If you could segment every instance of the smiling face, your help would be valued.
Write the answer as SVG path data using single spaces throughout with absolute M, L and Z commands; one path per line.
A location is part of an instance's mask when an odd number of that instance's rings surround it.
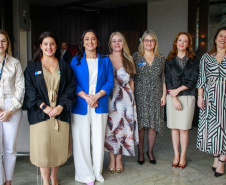
M 218 51 L 219 48 L 220 49 L 226 49 L 226 30 L 221 30 L 217 36 L 217 38 L 215 40 L 216 46 Z
M 47 37 L 43 39 L 42 44 L 40 44 L 40 45 L 41 50 L 42 48 L 43 56 L 53 57 L 55 54 L 57 47 L 55 40 L 51 37 Z
M 111 47 L 114 53 L 115 52 L 121 52 L 123 48 L 123 43 L 122 38 L 118 35 L 115 34 L 112 38 L 111 41 Z
M 96 51 L 97 45 L 97 39 L 96 35 L 92 32 L 87 32 L 84 37 L 83 41 L 83 45 L 85 49 L 85 51 Z
M 186 51 L 186 50 L 189 46 L 189 39 L 187 35 L 183 34 L 182 34 L 178 37 L 177 44 L 177 50 L 180 51 Z
M 6 36 L 2 34 L 0 34 L 0 54 L 5 54 L 8 47 L 8 44 Z
M 155 40 L 152 36 L 148 35 L 144 37 L 143 42 L 144 51 L 154 51 L 155 47 Z

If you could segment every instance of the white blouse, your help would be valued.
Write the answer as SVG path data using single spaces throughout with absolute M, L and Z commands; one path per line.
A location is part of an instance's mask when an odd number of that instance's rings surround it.
M 95 94 L 97 80 L 98 68 L 98 58 L 94 59 L 86 59 L 89 71 L 89 94 Z
M 16 111 L 20 108 L 22 107 L 24 97 L 25 89 L 24 77 L 22 69 L 20 62 L 16 59 L 7 54 L 6 55 L 5 63 L 4 65 L 0 82 L 0 109 L 4 111 L 4 99 L 8 97 L 12 98 L 11 99 L 11 103 L 8 109 L 14 113 Z M 2 63 L 1 62 L 0 67 L 1 68 L 2 67 Z

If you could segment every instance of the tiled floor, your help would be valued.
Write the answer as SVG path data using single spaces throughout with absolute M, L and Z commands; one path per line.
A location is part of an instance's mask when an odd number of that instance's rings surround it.
M 183 170 L 171 167 L 171 163 L 173 158 L 173 150 L 171 141 L 170 130 L 166 128 L 164 136 L 157 135 L 156 145 L 155 143 L 154 154 L 157 162 L 156 166 L 148 162 L 147 156 L 145 156 L 145 162 L 142 166 L 137 163 L 137 157 L 129 157 L 123 156 L 124 167 L 125 171 L 120 174 L 116 173 L 112 174 L 107 171 L 108 162 L 109 158 L 108 153 L 105 153 L 104 167 L 103 174 L 106 182 L 96 182 L 96 185 L 205 185 L 226 185 L 226 174 L 221 177 L 215 178 L 211 168 L 213 160 L 212 155 L 201 152 L 196 149 L 196 139 L 197 127 L 189 131 L 189 135 L 190 139 L 187 154 L 187 167 Z M 37 168 L 31 164 L 28 157 L 18 157 L 17 160 L 13 182 L 13 185 L 41 185 L 41 178 L 39 174 L 37 177 Z M 74 170 L 73 159 L 71 156 L 67 163 L 59 168 L 58 177 L 60 185 L 80 185 L 81 183 L 76 182 L 74 179 Z M 147 144 L 144 145 L 147 149 Z

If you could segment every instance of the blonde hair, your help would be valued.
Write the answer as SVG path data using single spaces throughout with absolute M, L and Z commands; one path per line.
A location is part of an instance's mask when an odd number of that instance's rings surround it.
M 113 51 L 112 47 L 111 49 L 111 44 L 113 36 L 116 35 L 120 36 L 122 40 L 123 45 L 122 52 L 123 62 L 123 66 L 128 74 L 133 77 L 136 73 L 135 66 L 132 56 L 131 56 L 129 48 L 126 40 L 123 34 L 119 32 L 113 32 L 110 36 L 108 46 L 109 48 L 109 52 L 112 53 Z
M 12 56 L 11 43 L 8 35 L 7 32 L 3 31 L 5 30 L 0 29 L 0 34 L 4 35 L 5 36 L 7 40 L 7 44 L 8 46 L 6 50 L 6 54 L 7 53 L 11 56 Z
M 142 36 L 141 41 L 138 48 L 138 52 L 139 56 L 143 56 L 144 54 L 144 38 L 148 35 L 150 35 L 155 41 L 155 45 L 154 52 L 156 56 L 160 57 L 161 55 L 159 54 L 158 47 L 159 47 L 158 40 L 157 36 L 154 31 L 150 30 L 146 30 Z

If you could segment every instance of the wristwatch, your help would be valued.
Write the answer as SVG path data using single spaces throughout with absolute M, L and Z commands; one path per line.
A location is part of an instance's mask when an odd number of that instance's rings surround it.
M 41 108 L 43 110 L 47 107 L 45 103 Z

